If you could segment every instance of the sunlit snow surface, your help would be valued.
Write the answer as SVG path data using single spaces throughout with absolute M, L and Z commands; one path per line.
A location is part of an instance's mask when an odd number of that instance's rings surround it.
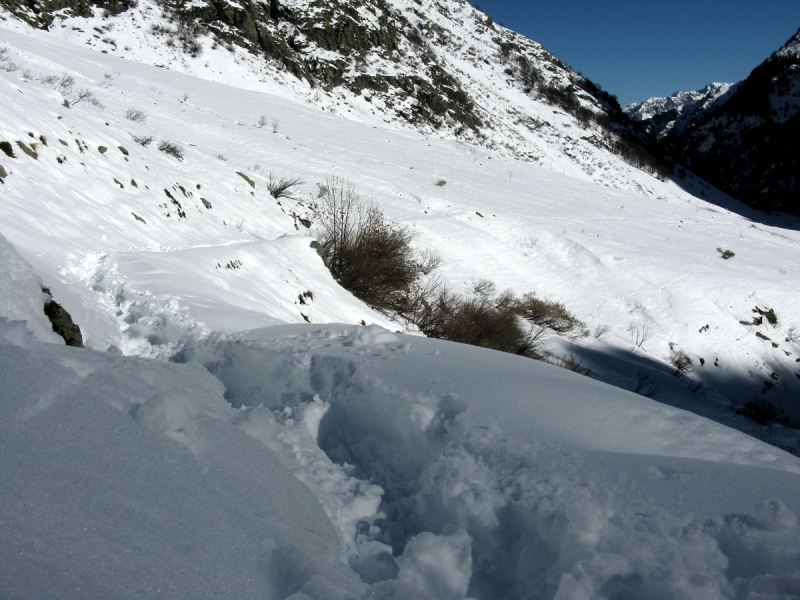
M 662 183 L 599 152 L 587 163 L 550 156 L 552 170 L 460 143 L 421 136 L 361 115 L 356 122 L 298 102 L 299 94 L 266 80 L 245 90 L 97 53 L 42 34 L 0 30 L 0 48 L 18 68 L 0 71 L 0 138 L 12 143 L 15 158 L 0 154 L 5 176 L 0 190 L 0 596 L 15 598 L 157 597 L 214 598 L 609 598 L 795 598 L 800 596 L 800 460 L 718 422 L 764 437 L 787 435 L 738 418 L 729 404 L 759 397 L 765 381 L 789 415 L 797 415 L 798 342 L 784 341 L 800 318 L 798 223 L 777 216 L 761 223 L 727 211 L 734 204 L 699 182 Z M 394 332 L 400 327 L 338 288 L 309 244 L 313 234 L 301 221 L 311 216 L 316 186 L 327 174 L 349 178 L 364 197 L 375 197 L 388 217 L 415 229 L 415 244 L 442 256 L 442 275 L 461 292 L 479 278 L 562 302 L 602 336 L 548 341 L 553 352 L 571 352 L 606 380 L 631 390 L 643 370 L 660 389 L 659 403 L 543 363 Z M 66 348 L 49 330 L 40 310 L 43 284 L 72 313 L 92 351 Z M 68 74 L 106 107 L 72 101 L 41 79 Z M 304 178 L 295 199 L 274 200 L 265 189 L 270 176 Z M 670 342 L 692 355 L 695 371 L 676 377 L 668 362 Z M 748 325 L 755 307 L 775 309 L 778 324 Z M 162 139 L 183 145 L 182 162 L 157 150 Z M 207 51 L 208 70 L 239 63 Z M 651 336 L 632 351 L 633 328 L 648 326 Z M 257 126 L 260 114 L 279 121 L 278 132 Z M 605 161 L 611 166 L 602 178 L 583 169 Z M 124 118 L 129 107 L 146 112 L 144 122 Z M 735 258 L 722 260 L 717 247 L 735 251 Z M 154 136 L 146 148 L 131 136 Z M 564 135 L 573 125 L 553 119 Z
M 170 363 L 37 342 L 22 322 L 0 317 L 0 367 L 3 401 L 0 405 L 0 586 L 5 596 L 19 598 L 154 597 L 325 598 L 789 598 L 800 594 L 800 535 L 795 518 L 800 508 L 800 460 L 728 428 L 545 364 L 472 347 L 392 333 L 378 326 L 286 325 L 235 335 L 213 336 L 187 347 Z M 18 254 L 4 250 L 2 303 L 33 320 L 36 313 L 9 300 L 9 275 L 27 270 Z

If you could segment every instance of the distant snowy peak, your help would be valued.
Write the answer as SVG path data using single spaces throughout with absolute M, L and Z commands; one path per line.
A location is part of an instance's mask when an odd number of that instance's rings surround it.
M 776 54 L 778 57 L 785 58 L 800 57 L 800 29 L 799 29 Z
M 715 82 L 707 85 L 702 89 L 694 91 L 681 91 L 667 97 L 654 97 L 641 102 L 628 105 L 623 109 L 633 120 L 649 120 L 659 114 L 674 110 L 682 113 L 688 110 L 694 110 L 707 107 L 730 89 L 732 84 Z
M 657 97 L 626 106 L 624 110 L 633 120 L 645 122 L 649 133 L 659 139 L 671 132 L 676 133 L 683 130 L 697 115 L 707 110 L 725 99 L 735 84 L 714 82 L 699 90 L 686 92 L 679 92 L 667 97 Z

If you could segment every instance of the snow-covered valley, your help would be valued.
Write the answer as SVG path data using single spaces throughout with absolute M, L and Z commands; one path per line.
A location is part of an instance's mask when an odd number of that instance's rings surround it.
M 533 108 L 552 125 L 533 135 L 543 158 L 537 162 L 389 122 L 333 94 L 318 96 L 269 79 L 239 85 L 236 52 L 205 50 L 206 79 L 84 48 L 53 35 L 0 23 L 2 139 L 0 199 L 2 386 L 0 586 L 9 597 L 154 597 L 385 598 L 788 598 L 800 596 L 799 459 L 778 448 L 798 451 L 796 428 L 762 425 L 735 412 L 752 401 L 768 401 L 788 424 L 800 422 L 800 258 L 800 219 L 753 213 L 690 175 L 664 182 L 583 141 L 564 154 L 564 139 L 587 137 L 573 118 L 540 102 Z M 589 336 L 547 338 L 549 353 L 592 369 L 592 379 L 537 361 L 403 333 L 404 324 L 377 313 L 337 285 L 313 248 L 316 184 L 340 176 L 415 234 L 413 245 L 441 256 L 441 277 L 467 295 L 479 280 L 561 302 L 586 324 Z M 62 347 L 36 309 L 44 284 L 81 327 L 87 350 Z M 292 198 L 269 195 L 269 182 L 284 178 L 302 179 Z M 678 373 L 671 359 L 682 350 L 692 366 Z M 158 150 L 163 141 L 177 145 L 183 158 Z

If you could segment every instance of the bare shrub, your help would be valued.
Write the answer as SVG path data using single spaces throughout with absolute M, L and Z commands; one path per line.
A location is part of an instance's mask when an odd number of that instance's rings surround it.
M 143 136 L 133 135 L 132 137 L 135 142 L 141 146 L 146 147 L 154 140 L 153 136 Z
M 12 72 L 16 71 L 19 67 L 15 62 L 10 61 L 6 55 L 7 53 L 7 48 L 0 48 L 0 70 L 8 72 Z
M 280 121 L 276 118 L 271 121 L 272 132 L 274 133 L 278 133 L 280 125 Z
M 184 151 L 183 147 L 179 144 L 164 140 L 159 143 L 158 148 L 160 151 L 172 156 L 180 160 L 182 160 L 184 156 Z
M 578 332 L 582 334 L 585 329 L 585 324 L 568 311 L 562 303 L 539 298 L 532 292 L 524 295 L 519 301 L 519 315 L 534 324 L 561 333 L 571 333 Z
M 56 90 L 60 92 L 65 97 L 72 92 L 72 89 L 74 85 L 74 77 L 67 75 L 63 75 L 56 85 Z
M 132 121 L 141 123 L 146 121 L 147 116 L 144 111 L 132 108 L 129 108 L 125 114 L 125 118 Z
M 258 128 L 262 128 L 268 124 L 268 123 L 267 119 L 265 115 L 261 115 L 258 120 L 256 125 Z
M 443 179 L 439 179 L 436 183 L 437 186 L 442 187 L 446 185 L 447 183 L 447 181 Z
M 413 234 L 406 229 L 385 220 L 383 214 L 374 202 L 361 200 L 351 183 L 330 176 L 324 183 L 318 185 L 319 191 L 315 217 L 320 228 L 318 238 L 323 258 L 332 275 L 342 286 L 374 308 L 384 312 L 408 317 L 414 305 L 423 301 L 424 289 L 419 286 L 418 279 L 434 270 L 437 260 L 417 254 L 410 245 Z
M 670 353 L 669 357 L 670 363 L 676 368 L 675 374 L 676 376 L 680 374 L 685 374 L 691 371 L 693 367 L 693 362 L 687 353 L 681 349 L 675 348 L 673 344 L 670 343 Z
M 789 327 L 785 340 L 787 342 L 791 343 L 795 343 L 800 342 L 800 332 L 798 332 L 797 327 L 793 325 Z
M 630 334 L 630 341 L 631 343 L 630 350 L 633 351 L 637 349 L 641 349 L 644 343 L 649 339 L 651 332 L 649 326 L 646 324 L 640 326 L 632 323 L 628 326 L 627 330 Z
M 592 377 L 592 372 L 590 368 L 585 366 L 579 358 L 575 356 L 574 352 L 571 349 L 570 352 L 560 357 L 549 357 L 548 362 L 557 366 L 588 377 Z
M 720 247 L 718 247 L 717 250 L 720 254 L 721 258 L 727 260 L 735 256 L 734 252 L 728 249 L 724 250 Z
M 447 290 L 441 290 L 435 300 L 421 316 L 418 324 L 423 333 L 429 336 L 535 358 L 541 357 L 539 350 L 544 329 L 528 324 L 519 316 L 515 299 L 512 295 L 506 293 L 494 300 L 486 296 L 472 297 L 461 297 Z
M 607 333 L 612 329 L 608 324 L 598 323 L 595 327 L 592 333 L 595 339 L 599 339 L 603 337 Z
M 494 295 L 496 291 L 496 285 L 491 281 L 485 278 L 481 278 L 472 282 L 472 293 L 477 296 L 485 297 L 489 297 Z
M 275 179 L 272 174 L 270 174 L 267 186 L 269 192 L 272 197 L 276 199 L 284 198 L 292 198 L 293 189 L 299 185 L 301 185 L 305 182 L 300 178 L 282 179 Z
M 103 104 L 95 97 L 93 93 L 86 89 L 82 89 L 77 92 L 77 94 L 70 100 L 70 104 L 74 105 L 79 103 L 85 101 L 99 108 L 105 108 Z

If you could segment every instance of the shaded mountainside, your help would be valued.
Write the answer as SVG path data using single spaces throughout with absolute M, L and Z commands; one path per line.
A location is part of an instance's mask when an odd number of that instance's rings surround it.
M 774 210 L 800 214 L 800 100 L 800 30 L 785 45 L 752 71 L 749 76 L 700 110 L 694 111 L 689 122 L 682 122 L 682 112 L 687 108 L 665 105 L 653 115 L 641 115 L 641 122 L 652 139 L 657 139 L 661 150 L 711 183 L 750 206 L 767 211 Z M 632 117 L 637 120 L 638 106 L 626 107 Z M 689 104 L 694 109 L 698 104 Z
M 374 115 L 428 133 L 449 136 L 547 165 L 557 160 L 569 161 L 591 175 L 607 168 L 608 160 L 589 160 L 596 149 L 621 157 L 625 163 L 663 178 L 667 172 L 639 143 L 628 119 L 615 98 L 547 52 L 541 45 L 493 23 L 490 17 L 463 0 L 286 0 L 279 2 L 200 0 L 189 3 L 170 0 L 117 0 L 113 2 L 60 0 L 38 1 L 1 0 L 0 6 L 30 25 L 75 37 L 74 41 L 90 44 L 103 38 L 104 50 L 140 60 L 135 46 L 123 50 L 114 43 L 112 29 L 122 18 L 137 22 L 140 37 L 157 38 L 167 52 L 177 52 L 202 62 L 209 49 L 242 49 L 262 63 L 260 67 L 294 75 L 296 85 L 305 85 L 359 112 Z M 83 25 L 76 19 L 94 19 Z M 639 189 L 632 182 L 627 189 Z

